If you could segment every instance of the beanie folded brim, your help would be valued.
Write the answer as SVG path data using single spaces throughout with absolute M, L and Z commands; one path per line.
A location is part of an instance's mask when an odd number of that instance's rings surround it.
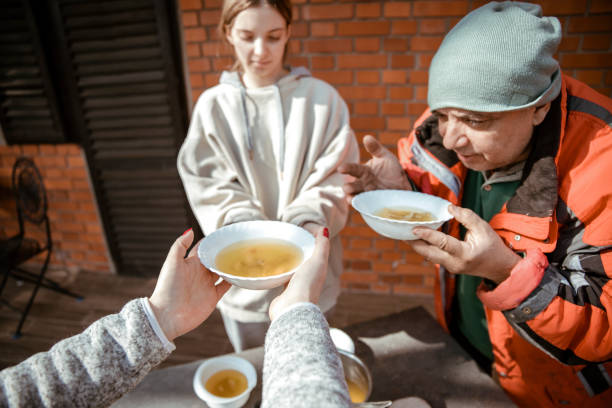
M 456 108 L 470 111 L 481 112 L 504 112 L 524 109 L 535 106 L 541 106 L 553 100 L 559 95 L 561 88 L 561 73 L 558 69 L 552 76 L 550 85 L 535 99 L 526 103 L 520 104 L 513 104 L 518 99 L 503 101 L 498 97 L 494 99 L 489 99 L 487 94 L 483 94 L 480 98 L 477 97 L 465 98 L 465 93 L 461 88 L 461 84 L 453 83 L 446 87 L 442 85 L 436 89 L 445 90 L 437 95 L 431 95 L 432 89 L 428 97 L 430 110 L 435 110 L 445 108 Z M 471 95 L 478 94 L 478 92 L 473 90 L 469 91 Z

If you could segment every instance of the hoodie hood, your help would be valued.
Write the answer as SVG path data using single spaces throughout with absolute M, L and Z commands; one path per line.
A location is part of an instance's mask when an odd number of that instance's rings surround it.
M 295 80 L 303 77 L 307 77 L 311 76 L 310 71 L 306 68 L 302 66 L 298 67 L 291 67 L 289 73 L 281 78 L 275 85 L 277 86 L 282 84 L 288 81 Z M 237 88 L 245 88 L 240 76 L 240 72 L 236 71 L 223 71 L 219 83 L 222 84 L 226 84 L 231 85 Z

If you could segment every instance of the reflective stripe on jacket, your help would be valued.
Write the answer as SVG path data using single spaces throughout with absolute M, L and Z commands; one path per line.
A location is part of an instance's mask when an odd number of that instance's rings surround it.
M 491 220 L 490 224 L 509 247 L 520 253 L 528 251 L 544 260 L 539 263 L 526 258 L 512 271 L 523 275 L 530 289 L 510 309 L 502 307 L 505 302 L 494 289 L 482 296 L 495 358 L 494 366 L 503 387 L 519 406 L 536 407 L 559 406 L 591 407 L 612 406 L 612 320 L 612 126 L 612 100 L 596 92 L 577 80 L 564 76 L 561 94 L 552 104 L 544 122 L 534 129 L 532 150 L 527 160 L 521 184 L 515 194 Z M 437 122 L 427 110 L 417 122 L 410 136 L 399 141 L 398 154 L 403 167 L 421 191 L 441 196 L 455 204 L 461 203 L 462 186 L 467 171 L 453 152 L 445 149 L 437 129 Z M 440 267 L 435 282 L 436 309 L 439 321 L 447 330 L 454 291 L 454 278 Z M 458 237 L 458 225 L 456 221 L 447 226 L 451 235 Z

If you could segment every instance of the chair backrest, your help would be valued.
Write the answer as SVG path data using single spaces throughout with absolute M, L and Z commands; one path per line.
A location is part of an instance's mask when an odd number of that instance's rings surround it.
M 12 174 L 12 184 L 16 202 L 20 231 L 23 232 L 23 225 L 24 219 L 34 224 L 39 225 L 45 222 L 48 235 L 49 235 L 49 229 L 47 213 L 47 199 L 45 187 L 40 172 L 32 160 L 26 157 L 21 157 L 14 163 Z

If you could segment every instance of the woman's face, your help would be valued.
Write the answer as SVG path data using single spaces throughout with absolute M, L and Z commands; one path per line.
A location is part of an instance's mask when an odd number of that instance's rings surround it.
M 290 30 L 281 14 L 268 4 L 249 8 L 237 15 L 227 34 L 227 40 L 233 45 L 235 54 L 244 72 L 243 79 L 247 87 L 260 87 L 274 84 L 283 74 L 283 60 L 285 47 L 290 35 Z

